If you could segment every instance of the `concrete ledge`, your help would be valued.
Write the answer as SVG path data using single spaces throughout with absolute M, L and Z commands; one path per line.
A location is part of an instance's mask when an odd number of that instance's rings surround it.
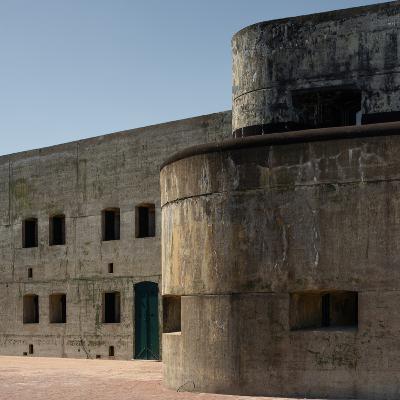
M 204 144 L 190 147 L 182 151 L 176 153 L 161 164 L 160 170 L 171 163 L 193 156 L 207 153 L 222 152 L 231 150 L 272 145 L 287 145 L 296 143 L 329 141 L 333 140 L 362 138 L 378 136 L 385 136 L 400 135 L 400 121 L 395 122 L 357 126 L 353 126 L 326 128 L 268 134 L 269 135 L 253 136 L 228 140 L 221 142 L 209 144 Z

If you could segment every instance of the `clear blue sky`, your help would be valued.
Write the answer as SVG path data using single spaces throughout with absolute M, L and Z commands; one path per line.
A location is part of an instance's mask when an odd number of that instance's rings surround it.
M 152 124 L 231 109 L 231 65 L 230 42 L 232 34 L 250 24 L 265 20 L 375 3 L 379 1 L 357 0 L 126 0 L 0 0 L 0 155 Z

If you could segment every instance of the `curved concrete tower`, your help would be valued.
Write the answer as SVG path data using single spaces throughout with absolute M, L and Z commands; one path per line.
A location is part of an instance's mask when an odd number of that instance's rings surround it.
M 233 39 L 234 67 L 233 108 L 233 127 L 235 139 L 221 143 L 190 148 L 169 159 L 161 170 L 163 305 L 164 311 L 163 355 L 165 383 L 174 389 L 232 394 L 329 398 L 398 399 L 400 391 L 400 315 L 397 310 L 400 299 L 400 160 L 400 122 L 387 122 L 399 119 L 399 45 L 400 1 L 374 6 L 257 24 L 241 31 Z
M 372 6 L 259 23 L 248 27 L 235 34 L 232 41 L 233 61 L 233 133 L 237 137 L 284 131 L 331 126 L 352 125 L 359 123 L 373 123 L 399 120 L 400 100 L 398 93 L 400 84 L 399 71 L 400 66 L 398 32 L 399 26 L 399 1 Z

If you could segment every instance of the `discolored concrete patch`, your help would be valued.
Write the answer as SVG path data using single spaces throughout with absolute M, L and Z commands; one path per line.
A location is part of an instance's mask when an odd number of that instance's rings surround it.
M 135 361 L 86 360 L 78 359 L 41 358 L 19 357 L 0 357 L 0 399 L 15 400 L 35 399 L 60 400 L 86 399 L 107 400 L 115 399 L 126 400 L 188 400 L 192 399 L 215 400 L 261 399 L 262 398 L 190 393 L 179 393 L 165 388 L 162 383 L 162 363 L 157 362 Z

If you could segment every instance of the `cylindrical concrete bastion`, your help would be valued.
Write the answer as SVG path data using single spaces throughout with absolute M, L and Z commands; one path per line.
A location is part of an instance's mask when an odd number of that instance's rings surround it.
M 334 128 L 257 136 L 189 149 L 167 161 L 161 171 L 162 217 L 162 260 L 164 315 L 163 353 L 165 383 L 174 389 L 233 394 L 333 398 L 398 399 L 400 388 L 400 157 L 400 122 L 360 127 Z
M 400 99 L 398 93 L 400 82 L 400 49 L 399 45 L 400 1 L 370 6 L 257 23 L 243 29 L 234 35 L 232 41 L 233 67 L 232 110 L 233 114 L 232 125 L 234 136 L 239 137 L 287 131 L 334 126 L 356 125 L 358 121 L 364 124 L 400 120 Z

